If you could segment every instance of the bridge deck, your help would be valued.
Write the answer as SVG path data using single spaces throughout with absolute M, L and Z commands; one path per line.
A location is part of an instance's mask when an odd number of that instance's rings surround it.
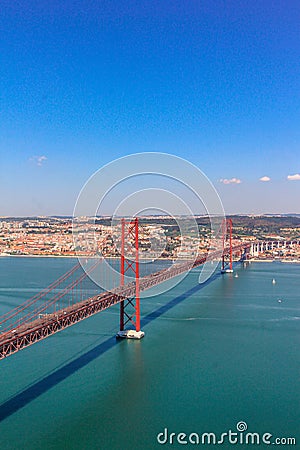
M 51 314 L 46 314 L 41 317 L 0 335 L 0 360 L 16 352 L 83 320 L 116 304 L 127 298 L 132 298 L 135 294 L 135 282 L 120 286 L 110 292 L 105 292 L 89 298 Z M 189 270 L 205 263 L 207 259 L 205 255 L 197 259 L 193 262 L 185 262 L 151 274 L 140 279 L 140 291 L 144 291 L 167 280 L 177 276 Z M 233 247 L 233 251 L 242 250 L 249 247 L 249 244 L 244 244 Z M 220 252 L 216 251 L 210 254 L 209 261 L 220 257 Z

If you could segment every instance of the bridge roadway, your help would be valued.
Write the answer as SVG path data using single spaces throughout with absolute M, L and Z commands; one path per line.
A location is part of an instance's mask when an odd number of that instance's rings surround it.
M 135 297 L 135 281 L 124 286 L 120 286 L 114 289 L 110 292 L 101 293 L 51 314 L 49 314 L 17 327 L 13 330 L 7 332 L 0 336 L 0 360 L 47 337 L 60 331 L 110 307 L 119 303 L 127 298 Z M 140 291 L 144 291 L 167 280 L 179 275 L 191 269 L 204 264 L 206 260 L 206 256 L 202 256 L 193 262 L 185 262 L 151 274 L 140 279 L 139 287 Z M 232 248 L 233 253 L 251 248 L 249 243 L 243 243 Z M 208 260 L 220 259 L 220 251 L 215 251 L 210 254 Z M 229 248 L 224 250 L 223 254 L 229 254 Z

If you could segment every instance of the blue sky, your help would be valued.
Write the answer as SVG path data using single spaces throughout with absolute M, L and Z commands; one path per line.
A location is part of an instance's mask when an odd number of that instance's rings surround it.
M 71 214 L 80 189 L 91 174 L 113 159 L 132 153 L 153 151 L 172 153 L 187 159 L 198 166 L 213 182 L 220 195 L 227 213 L 300 213 L 300 129 L 300 6 L 298 1 L 196 1 L 192 0 L 132 1 L 26 1 L 15 2 L 3 0 L 0 13 L 0 60 L 1 64 L 0 95 L 1 118 L 0 125 L 0 215 Z M 266 175 L 271 181 L 259 181 Z

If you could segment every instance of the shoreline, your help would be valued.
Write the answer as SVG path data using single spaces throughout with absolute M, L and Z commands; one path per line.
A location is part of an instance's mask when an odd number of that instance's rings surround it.
M 67 259 L 65 258 L 82 259 L 90 259 L 94 258 L 94 259 L 99 257 L 99 255 L 95 256 L 79 255 L 81 256 L 73 255 L 16 255 L 4 254 L 6 255 L 1 254 L 0 257 L 7 257 L 28 258 L 62 258 Z M 179 258 L 177 259 L 173 257 L 167 258 L 143 258 L 140 257 L 140 261 L 147 260 L 151 261 L 155 260 L 175 260 L 173 259 L 184 261 L 187 259 L 185 258 Z M 108 257 L 100 257 L 103 259 L 118 259 L 121 257 L 110 256 Z
M 273 263 L 271 262 L 288 263 L 299 264 L 300 262 L 300 260 L 292 260 L 284 259 L 280 260 L 274 259 L 253 259 L 249 260 L 246 261 L 250 262 L 268 262 Z
M 69 255 L 20 255 L 0 254 L 0 258 L 3 257 L 3 258 L 7 257 L 18 258 L 54 258 L 71 259 L 69 258 L 78 259 L 82 259 L 87 258 L 85 259 L 97 258 L 97 256 L 87 256 L 81 255 L 83 256 Z M 283 263 L 300 264 L 300 260 L 292 260 L 284 259 L 280 260 L 274 259 L 252 259 L 241 261 L 246 263 L 253 262 L 262 262 L 271 263 L 276 262 Z M 179 258 L 170 257 L 166 258 L 158 258 L 154 259 L 154 261 L 175 261 L 185 261 L 185 258 Z M 118 257 L 111 256 L 103 259 L 120 259 Z M 141 261 L 146 260 L 153 261 L 153 260 L 153 258 L 140 258 Z M 236 263 L 240 261 L 232 261 Z
M 60 255 L 17 255 L 5 254 L 1 254 L 0 257 L 15 257 L 36 258 L 34 257 L 43 258 L 79 258 L 75 255 L 73 256 L 71 255 L 64 255 L 66 256 Z

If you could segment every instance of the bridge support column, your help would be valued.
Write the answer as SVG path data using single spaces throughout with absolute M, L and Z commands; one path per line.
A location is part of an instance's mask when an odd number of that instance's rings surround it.
M 117 334 L 117 338 L 140 339 L 144 336 L 144 332 L 140 330 L 140 301 L 139 278 L 139 229 L 138 218 L 128 221 L 121 219 L 121 260 L 120 275 L 121 279 L 120 282 L 121 286 L 124 286 L 125 274 L 129 269 L 134 274 L 135 282 L 135 297 L 124 299 L 120 304 L 120 330 Z M 134 256 L 129 260 L 125 255 L 125 251 L 132 241 L 134 242 L 133 249 Z M 125 329 L 127 324 L 132 324 L 135 329 Z
M 223 248 L 222 263 L 221 272 L 224 273 L 232 273 L 233 271 L 233 262 L 232 241 L 232 219 L 224 219 L 222 223 L 223 241 Z M 226 268 L 225 254 L 224 252 L 225 248 L 226 238 L 229 231 L 229 267 Z

